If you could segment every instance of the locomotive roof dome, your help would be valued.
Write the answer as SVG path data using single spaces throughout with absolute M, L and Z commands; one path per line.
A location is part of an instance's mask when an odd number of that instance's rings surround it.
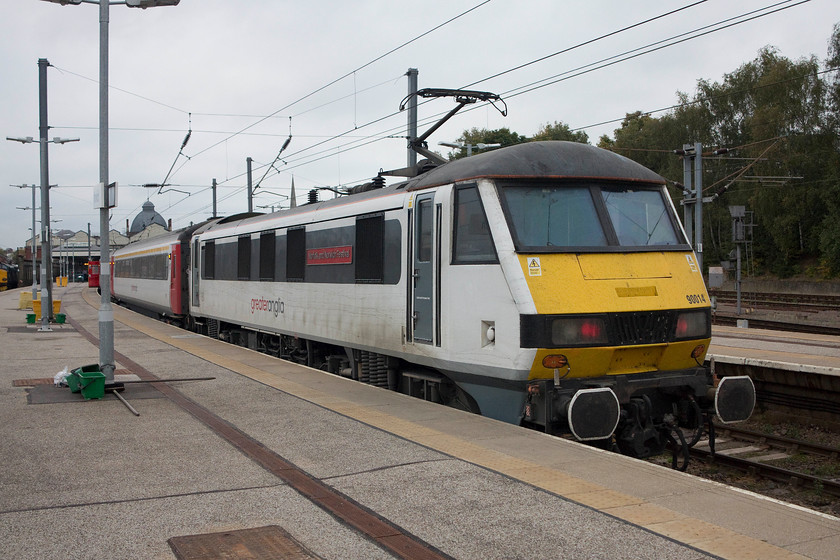
M 563 141 L 544 141 L 518 144 L 446 163 L 407 182 L 407 190 L 414 190 L 478 178 L 520 178 L 537 177 L 553 179 L 584 178 L 654 183 L 666 182 L 660 175 L 637 163 L 616 153 L 586 144 Z
M 133 220 L 130 228 L 129 233 L 132 234 L 142 231 L 150 225 L 154 223 L 158 224 L 166 228 L 167 224 L 166 220 L 159 213 L 154 210 L 154 204 L 150 201 L 147 200 L 142 206 L 142 210 Z

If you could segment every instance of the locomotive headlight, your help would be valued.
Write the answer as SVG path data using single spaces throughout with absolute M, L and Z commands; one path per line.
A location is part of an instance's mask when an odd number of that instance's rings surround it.
M 709 316 L 707 310 L 698 310 L 679 313 L 676 320 L 674 339 L 680 339 L 705 338 L 710 336 Z
M 588 345 L 607 344 L 608 338 L 605 318 L 600 316 L 587 316 L 585 317 L 560 317 L 553 320 L 551 326 L 551 340 L 554 347 L 559 347 L 581 345 Z

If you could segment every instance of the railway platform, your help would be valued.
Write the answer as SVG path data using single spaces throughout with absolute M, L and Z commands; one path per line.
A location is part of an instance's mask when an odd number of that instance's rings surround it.
M 714 357 L 717 362 L 783 369 L 794 372 L 811 373 L 840 378 L 840 337 L 827 335 L 720 326 L 714 326 L 712 332 L 713 336 L 707 359 Z
M 706 360 L 714 359 L 715 371 L 721 375 L 747 375 L 751 377 L 755 386 L 758 399 L 767 410 L 780 417 L 808 418 L 811 422 L 832 430 L 840 430 L 840 337 L 820 334 L 719 326 L 714 326 L 712 331 L 713 337 Z
M 0 349 L 5 361 L 0 373 L 0 458 L 0 536 L 4 558 L 153 558 L 406 558 L 509 559 L 514 558 L 833 559 L 840 548 L 840 519 L 643 462 L 361 384 L 187 332 L 119 308 L 114 308 L 117 374 L 126 384 L 121 396 L 138 412 L 137 417 L 112 394 L 91 401 L 50 384 L 56 372 L 98 362 L 98 297 L 87 287 L 57 288 L 68 322 L 45 333 L 26 323 L 25 312 L 18 310 L 18 290 L 0 293 Z

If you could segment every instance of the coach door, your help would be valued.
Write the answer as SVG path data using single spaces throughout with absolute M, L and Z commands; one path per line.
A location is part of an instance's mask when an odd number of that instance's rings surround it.
M 435 216 L 434 193 L 417 196 L 415 200 L 413 219 L 412 263 L 411 280 L 409 284 L 411 307 L 411 316 L 413 338 L 415 342 L 430 344 L 434 342 L 435 308 L 435 262 L 437 252 L 435 248 Z

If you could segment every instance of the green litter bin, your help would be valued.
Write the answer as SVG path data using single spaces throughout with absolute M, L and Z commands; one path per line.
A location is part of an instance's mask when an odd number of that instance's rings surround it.
M 57 313 L 53 316 L 55 317 L 55 322 L 58 324 L 65 324 L 66 316 L 65 314 L 61 313 Z
M 100 399 L 104 397 L 104 385 L 105 375 L 101 372 L 98 364 L 89 364 L 73 370 L 66 380 L 72 392 L 82 392 L 82 396 L 86 399 Z
M 26 315 L 26 319 L 28 324 L 34 324 L 36 320 L 36 316 L 34 313 L 30 313 Z
M 70 373 L 65 379 L 72 393 L 77 393 L 81 390 L 79 377 L 74 372 L 70 372 Z
M 102 399 L 104 396 L 105 376 L 102 372 L 97 371 L 93 372 L 88 372 L 80 375 L 81 394 L 86 400 L 91 399 Z

